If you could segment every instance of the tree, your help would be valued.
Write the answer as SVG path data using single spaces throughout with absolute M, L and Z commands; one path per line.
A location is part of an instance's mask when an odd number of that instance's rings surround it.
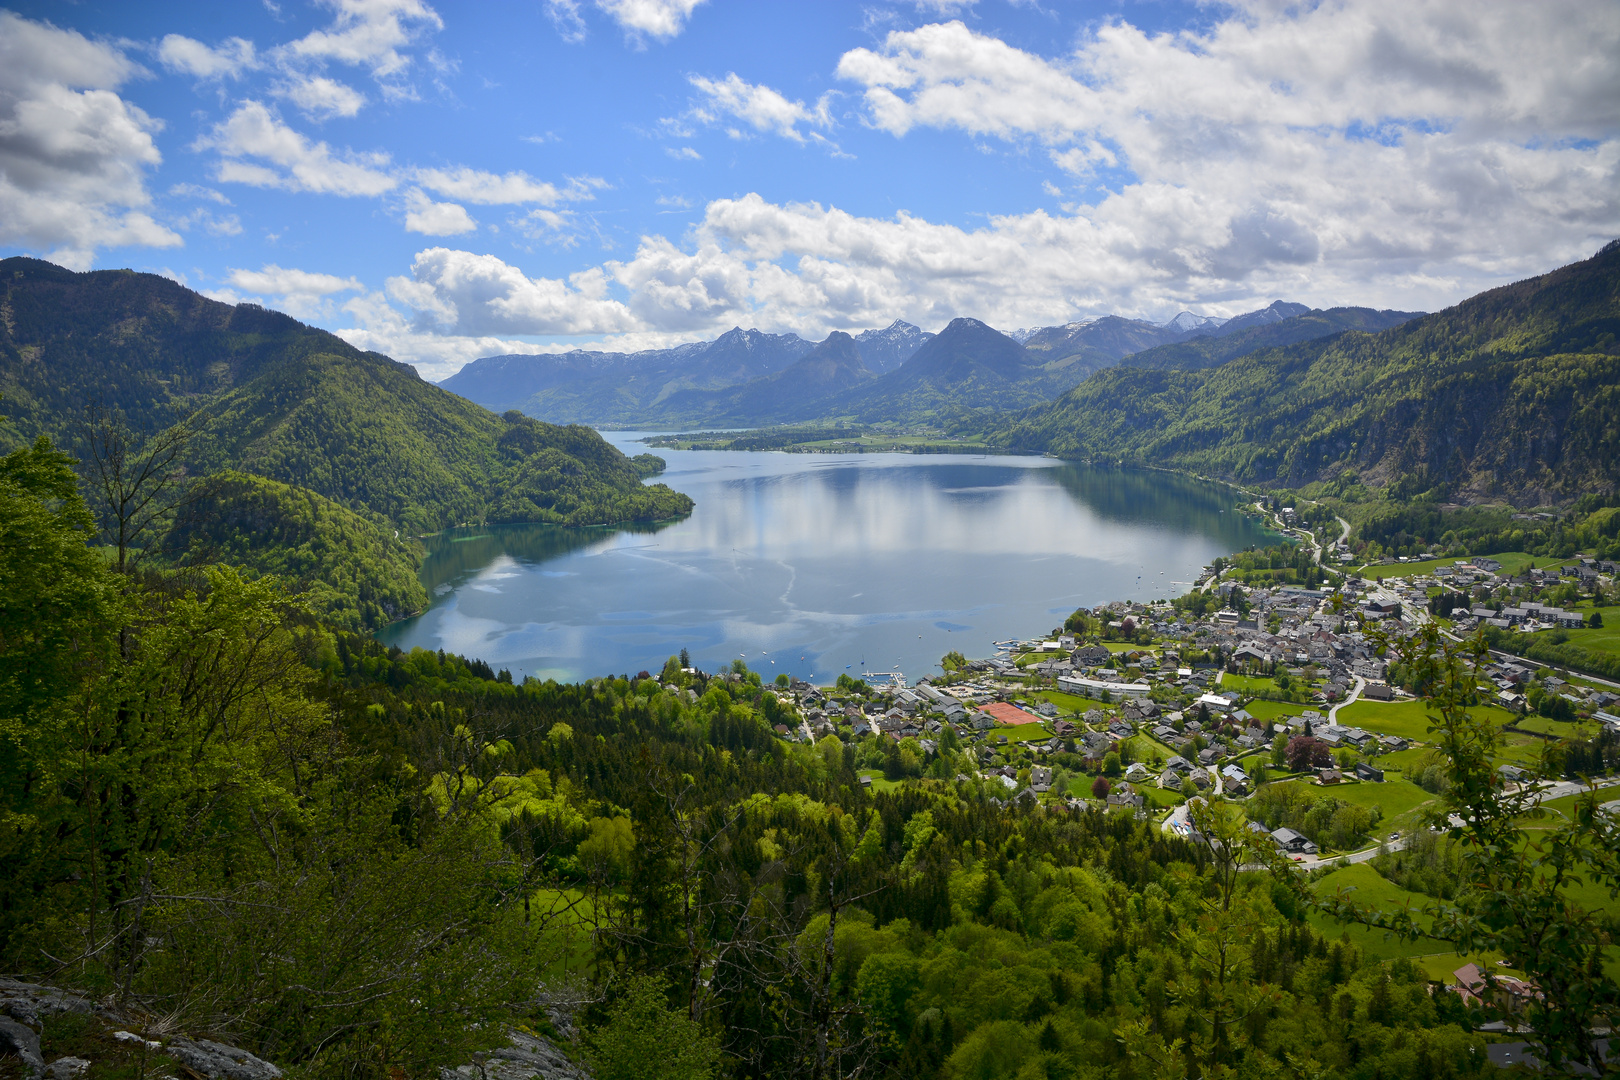
M 1105 799 L 1109 794 L 1111 790 L 1111 785 L 1107 777 L 1099 775 L 1092 784 L 1091 788 L 1091 792 L 1094 798 L 1101 799 Z
M 668 1003 L 666 982 L 661 978 L 642 976 L 632 978 L 609 1009 L 606 1021 L 585 1035 L 586 1055 L 598 1080 L 706 1080 L 714 1076 L 720 1061 L 719 1040 Z
M 1594 610 L 1588 624 L 1591 628 L 1598 629 L 1603 628 L 1604 625 L 1602 613 L 1600 611 Z
M 1105 775 L 1111 777 L 1119 775 L 1121 771 L 1121 755 L 1117 752 L 1111 750 L 1103 756 L 1102 770 Z
M 85 469 L 104 537 L 115 550 L 115 569 L 125 571 L 131 549 L 140 545 L 149 532 L 156 530 L 183 501 L 185 475 L 182 458 L 195 434 L 189 423 L 180 423 L 145 440 L 141 445 L 120 414 L 94 406 L 86 410 L 80 433 L 86 454 Z
M 691 668 L 691 657 L 688 649 L 684 647 L 680 651 L 679 657 L 680 661 L 681 668 Z
M 1286 749 L 1286 760 L 1289 770 L 1296 772 L 1302 772 L 1310 769 L 1331 767 L 1333 763 L 1330 749 L 1327 743 L 1311 736 L 1301 735 L 1289 739 Z

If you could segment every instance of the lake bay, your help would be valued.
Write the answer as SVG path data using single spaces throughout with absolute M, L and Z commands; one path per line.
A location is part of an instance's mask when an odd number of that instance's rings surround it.
M 955 648 L 970 657 L 992 654 L 994 641 L 1043 634 L 1077 608 L 1116 599 L 1149 600 L 1183 594 L 1199 569 L 1217 555 L 1278 538 L 1235 511 L 1239 497 L 1232 489 L 1165 473 L 1075 465 L 1041 457 L 659 450 L 669 469 L 657 479 L 695 499 L 693 515 L 665 526 L 623 530 L 520 526 L 453 530 L 430 538 L 422 574 L 435 599 L 428 611 L 378 634 L 385 643 L 465 654 L 522 676 L 568 680 L 657 669 L 684 646 L 697 666 L 712 670 L 740 656 L 768 678 L 780 672 L 823 683 L 846 671 L 902 671 L 909 681 L 938 670 L 939 657 Z M 646 451 L 640 431 L 603 434 L 628 455 Z

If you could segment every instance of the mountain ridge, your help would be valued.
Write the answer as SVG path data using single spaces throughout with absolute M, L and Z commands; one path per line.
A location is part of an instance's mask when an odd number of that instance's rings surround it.
M 989 437 L 1001 446 L 1068 457 L 1167 467 L 1249 483 L 1297 485 L 1344 475 L 1375 486 L 1407 476 L 1437 497 L 1504 498 L 1525 506 L 1620 487 L 1620 243 L 1612 242 L 1591 258 L 1469 298 L 1458 305 L 1373 333 L 1351 331 L 1255 352 L 1203 370 L 1118 366 L 1093 376 L 1058 399 L 994 425 Z

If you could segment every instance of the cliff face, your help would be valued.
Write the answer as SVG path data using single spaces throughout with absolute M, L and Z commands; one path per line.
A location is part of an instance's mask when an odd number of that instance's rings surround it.
M 1620 247 L 1617 241 L 1588 260 L 1471 298 L 1455 307 L 1373 334 L 1353 332 L 1256 353 L 1204 371 L 1113 369 L 1098 373 L 1051 404 L 1027 410 L 992 434 L 1005 445 L 1066 456 L 1183 468 L 1253 483 L 1301 484 L 1354 470 L 1372 484 L 1415 475 L 1458 496 L 1534 504 L 1620 484 Z

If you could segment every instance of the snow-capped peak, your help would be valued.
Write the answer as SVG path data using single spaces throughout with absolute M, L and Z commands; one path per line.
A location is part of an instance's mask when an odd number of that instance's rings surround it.
M 1201 329 L 1215 329 L 1227 321 L 1223 318 L 1198 315 L 1184 310 L 1164 325 L 1168 329 L 1183 332 Z

